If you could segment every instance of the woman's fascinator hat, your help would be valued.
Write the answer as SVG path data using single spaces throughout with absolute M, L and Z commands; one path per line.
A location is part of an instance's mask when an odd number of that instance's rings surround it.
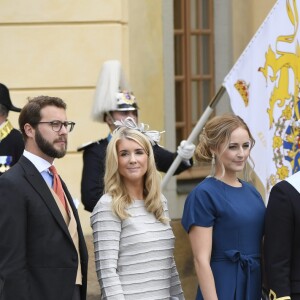
M 138 131 L 144 134 L 148 138 L 152 145 L 158 144 L 159 143 L 161 134 L 165 132 L 163 131 L 161 132 L 153 130 L 149 130 L 149 125 L 147 124 L 141 123 L 137 124 L 133 118 L 129 117 L 126 118 L 126 119 L 118 121 L 115 121 L 114 124 L 116 127 L 117 128 L 113 131 L 115 132 L 125 127 L 126 128 L 133 129 Z
M 129 86 L 125 79 L 124 73 L 123 73 L 120 62 L 117 60 L 109 60 L 104 63 L 101 70 L 97 84 L 92 112 L 92 119 L 95 121 L 104 122 L 104 114 L 113 111 L 133 111 L 138 109 L 135 97 L 129 90 Z

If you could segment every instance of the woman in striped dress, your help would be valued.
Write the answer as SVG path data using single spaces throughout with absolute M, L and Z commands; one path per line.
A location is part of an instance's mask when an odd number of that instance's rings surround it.
M 146 135 L 135 129 L 130 129 L 126 127 L 120 127 L 114 133 L 107 149 L 105 179 L 105 193 L 98 202 L 91 216 L 91 224 L 93 231 L 95 254 L 96 270 L 101 290 L 101 299 L 114 300 L 142 300 L 184 299 L 180 281 L 173 256 L 174 244 L 174 235 L 169 222 L 167 200 L 161 193 L 160 182 L 160 175 L 156 168 L 151 144 Z

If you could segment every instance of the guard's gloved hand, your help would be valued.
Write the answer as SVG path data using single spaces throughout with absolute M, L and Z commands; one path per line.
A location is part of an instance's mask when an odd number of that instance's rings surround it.
M 180 144 L 177 149 L 177 152 L 180 157 L 184 160 L 190 160 L 192 157 L 194 153 L 196 147 L 193 143 L 189 143 L 185 140 L 182 140 Z

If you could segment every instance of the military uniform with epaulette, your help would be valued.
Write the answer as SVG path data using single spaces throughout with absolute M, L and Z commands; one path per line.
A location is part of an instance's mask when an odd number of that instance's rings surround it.
M 113 114 L 120 113 L 124 114 L 131 113 L 134 115 L 134 119 L 137 119 L 138 106 L 134 94 L 128 91 L 128 85 L 125 81 L 124 75 L 122 72 L 120 62 L 116 60 L 111 60 L 104 63 L 99 77 L 95 93 L 95 97 L 92 112 L 93 120 L 107 124 L 112 132 L 116 128 L 114 121 L 121 121 L 114 119 Z M 86 144 L 78 148 L 78 151 L 83 151 L 83 167 L 81 185 L 81 200 L 86 210 L 91 212 L 104 192 L 104 183 L 105 163 L 106 151 L 110 136 L 95 142 Z M 169 169 L 176 157 L 178 153 L 173 153 L 161 147 L 155 142 L 151 143 L 153 147 L 155 161 L 158 171 L 165 172 Z M 195 149 L 193 147 L 188 150 L 191 154 L 188 158 L 184 158 L 174 174 L 178 174 L 194 165 L 191 158 Z
M 9 169 L 18 161 L 22 154 L 24 150 L 24 143 L 23 138 L 21 132 L 13 127 L 9 120 L 6 119 L 8 112 L 11 111 L 19 112 L 22 110 L 14 106 L 11 101 L 8 88 L 3 84 L 0 83 L 0 104 L 4 110 L 0 110 L 5 114 L 1 114 L 1 118 L 6 120 L 0 124 L 0 176 Z
M 0 127 L 0 175 L 12 167 L 18 160 L 21 156 L 24 150 L 24 142 L 21 134 L 19 130 L 14 129 L 10 122 L 6 121 L 4 125 Z

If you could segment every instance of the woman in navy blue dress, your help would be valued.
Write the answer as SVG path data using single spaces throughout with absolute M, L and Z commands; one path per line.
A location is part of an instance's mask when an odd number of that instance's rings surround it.
M 261 300 L 261 271 L 260 262 L 265 206 L 261 196 L 253 186 L 245 181 L 238 178 L 237 174 L 243 170 L 246 180 L 246 164 L 250 156 L 250 152 L 254 144 L 254 140 L 247 126 L 240 117 L 233 115 L 216 116 L 208 122 L 200 135 L 199 143 L 195 153 L 197 161 L 212 161 L 212 176 L 206 178 L 189 194 L 185 204 L 182 220 L 182 225 L 188 233 L 194 257 L 195 267 L 199 285 L 196 299 L 223 300 Z

